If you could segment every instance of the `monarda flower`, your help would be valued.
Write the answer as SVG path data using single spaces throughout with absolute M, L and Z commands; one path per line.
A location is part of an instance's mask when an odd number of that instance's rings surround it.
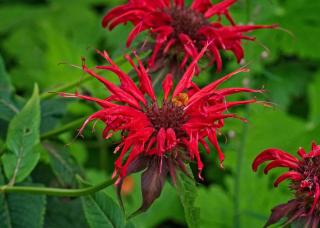
M 200 158 L 199 143 L 203 146 L 209 155 L 210 151 L 208 141 L 214 146 L 217 152 L 222 166 L 224 155 L 218 144 L 217 135 L 224 124 L 224 118 L 241 118 L 229 112 L 230 107 L 257 102 L 253 99 L 249 100 L 227 102 L 226 97 L 230 95 L 245 92 L 261 92 L 261 90 L 255 90 L 247 88 L 229 88 L 217 89 L 218 86 L 239 72 L 245 72 L 249 70 L 242 68 L 229 74 L 201 89 L 196 85 L 192 81 L 197 61 L 205 53 L 205 47 L 190 65 L 178 84 L 174 86 L 172 75 L 168 74 L 162 83 L 163 93 L 160 100 L 155 93 L 150 76 L 137 55 L 137 65 L 129 55 L 125 56 L 135 71 L 139 80 L 138 85 L 112 61 L 106 52 L 98 52 L 110 65 L 99 66 L 95 69 L 111 71 L 120 79 L 120 86 L 114 84 L 91 69 L 89 69 L 83 61 L 83 70 L 103 83 L 110 94 L 107 98 L 100 99 L 83 95 L 62 93 L 63 97 L 74 97 L 97 103 L 102 109 L 87 118 L 80 130 L 80 134 L 90 121 L 99 120 L 104 122 L 106 126 L 103 132 L 103 138 L 108 139 L 116 132 L 121 132 L 121 140 L 114 152 L 119 154 L 115 164 L 114 179 L 117 175 L 116 183 L 119 191 L 125 177 L 136 172 L 143 171 L 141 178 L 141 186 L 143 197 L 143 203 L 138 212 L 145 211 L 159 196 L 168 175 L 175 184 L 177 168 L 187 174 L 185 163 L 195 161 L 198 168 L 198 175 L 201 180 L 201 172 L 204 166 Z
M 205 46 L 207 42 L 211 42 L 206 53 L 207 58 L 209 65 L 216 63 L 218 73 L 222 68 L 222 59 L 219 51 L 231 51 L 236 57 L 239 63 L 244 56 L 244 51 L 242 45 L 242 40 L 247 40 L 251 41 L 255 39 L 244 34 L 257 29 L 269 28 L 273 28 L 277 25 L 236 25 L 236 24 L 229 12 L 229 7 L 234 4 L 237 0 L 224 0 L 214 5 L 210 0 L 194 0 L 190 6 L 186 6 L 183 0 L 157 0 L 129 0 L 128 3 L 117 7 L 111 10 L 104 16 L 102 24 L 111 30 L 121 23 L 126 23 L 131 22 L 134 26 L 127 40 L 127 46 L 128 48 L 140 32 L 148 31 L 152 39 L 143 43 L 143 47 L 152 49 L 152 55 L 148 62 L 150 69 L 161 69 L 165 66 L 171 66 L 171 72 L 184 72 L 185 67 L 189 61 L 195 58 L 200 50 Z M 223 25 L 221 20 L 224 15 L 229 23 L 229 25 Z M 178 70 L 174 69 L 180 65 Z
M 265 167 L 264 172 L 266 174 L 272 169 L 278 167 L 283 167 L 288 168 L 288 171 L 278 177 L 274 183 L 275 188 L 283 181 L 288 179 L 291 181 L 290 188 L 295 193 L 295 199 L 290 200 L 288 203 L 280 205 L 272 209 L 272 213 L 265 226 L 268 226 L 277 222 L 282 218 L 287 218 L 285 225 L 295 222 L 302 224 L 307 228 L 317 228 L 320 220 L 320 205 L 319 201 L 320 193 L 320 146 L 313 143 L 310 151 L 308 154 L 302 147 L 298 151 L 299 159 L 290 154 L 278 149 L 268 149 L 259 154 L 253 163 L 253 169 L 255 172 L 260 164 L 270 161 L 270 163 Z

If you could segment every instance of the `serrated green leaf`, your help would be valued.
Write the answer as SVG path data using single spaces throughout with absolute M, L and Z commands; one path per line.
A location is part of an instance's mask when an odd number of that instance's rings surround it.
M 24 180 L 31 172 L 37 163 L 41 155 L 35 150 L 33 150 L 34 146 L 39 143 L 40 115 L 40 104 L 38 91 L 38 87 L 35 86 L 34 92 L 31 98 L 23 108 L 12 120 L 9 125 L 6 143 L 8 150 L 3 156 L 3 161 L 5 173 L 8 179 L 10 179 L 11 183 L 20 182 Z
M 76 179 L 76 175 L 82 175 L 82 173 L 81 169 L 74 159 L 68 151 L 66 147 L 66 146 L 51 142 L 44 142 L 43 145 L 46 149 L 48 153 L 51 167 L 53 171 L 62 185 L 67 187 L 76 186 L 77 181 Z
M 189 228 L 195 228 L 199 227 L 200 217 L 200 208 L 199 208 L 195 206 L 195 202 L 197 195 L 197 189 L 195 185 L 195 181 L 194 179 L 189 177 L 184 173 L 178 170 L 177 175 L 177 189 L 180 200 L 183 206 L 186 220 L 187 223 Z
M 91 228 L 121 228 L 125 227 L 125 219 L 122 211 L 118 205 L 104 192 L 98 192 L 88 196 L 82 197 L 83 206 L 86 218 L 88 223 Z
M 12 193 L 6 194 L 0 193 L 0 228 L 23 228 L 28 227 L 37 228 L 41 228 L 43 227 L 45 211 L 46 197 L 44 196 L 38 196 L 26 194 L 22 194 Z M 0 174 L 0 185 L 4 185 L 4 181 L 1 171 Z

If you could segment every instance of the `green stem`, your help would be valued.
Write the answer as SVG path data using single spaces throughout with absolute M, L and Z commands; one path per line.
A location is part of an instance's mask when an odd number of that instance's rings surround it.
M 241 188 L 241 177 L 242 173 L 243 159 L 245 155 L 245 147 L 247 139 L 248 129 L 248 124 L 244 122 L 242 132 L 242 136 L 240 142 L 239 149 L 237 154 L 236 167 L 235 179 L 234 188 L 234 228 L 239 228 L 240 226 L 240 206 L 241 192 L 240 194 Z M 249 114 L 249 106 L 246 106 L 245 113 L 245 117 L 246 119 Z
M 80 189 L 66 189 L 52 188 L 42 187 L 20 186 L 8 186 L 8 185 L 0 187 L 0 193 L 23 193 L 39 195 L 57 196 L 60 197 L 77 197 L 92 194 L 106 188 L 107 187 L 111 185 L 115 182 L 115 179 L 111 179 L 97 185 Z
M 91 80 L 95 78 L 93 77 L 88 76 L 81 80 L 80 81 L 78 80 L 75 81 L 62 86 L 54 89 L 55 92 L 53 93 L 46 92 L 40 95 L 40 99 L 43 100 L 45 100 L 53 97 L 57 95 L 57 93 L 62 92 L 63 92 L 67 91 L 73 88 Z
M 65 125 L 64 125 L 61 127 L 48 132 L 42 135 L 41 136 L 41 140 L 43 140 L 51 138 L 55 136 L 66 132 L 70 130 L 78 127 L 84 122 L 86 118 L 82 118 L 76 120 Z

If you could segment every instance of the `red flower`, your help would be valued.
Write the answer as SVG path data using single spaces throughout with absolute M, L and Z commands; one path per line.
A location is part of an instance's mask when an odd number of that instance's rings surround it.
M 271 161 L 264 169 L 264 173 L 267 174 L 272 169 L 278 167 L 285 167 L 289 169 L 286 173 L 282 174 L 274 183 L 274 186 L 277 187 L 279 183 L 287 179 L 291 180 L 290 188 L 295 192 L 295 199 L 292 200 L 285 204 L 280 205 L 274 208 L 266 226 L 268 226 L 277 222 L 284 217 L 288 218 L 285 224 L 289 224 L 295 221 L 305 223 L 305 227 L 317 228 L 320 220 L 319 212 L 320 214 L 320 202 L 319 204 L 320 190 L 319 184 L 320 176 L 320 145 L 313 144 L 310 152 L 306 153 L 304 149 L 300 148 L 298 152 L 300 160 L 290 154 L 278 149 L 268 149 L 259 154 L 253 163 L 253 170 L 256 171 L 259 165 L 264 162 Z
M 143 204 L 139 211 L 145 211 L 160 194 L 167 175 L 169 174 L 175 183 L 175 172 L 176 168 L 186 172 L 185 162 L 196 160 L 200 179 L 203 166 L 200 156 L 199 145 L 201 143 L 209 154 L 210 152 L 206 139 L 216 148 L 222 166 L 224 155 L 218 144 L 217 136 L 219 129 L 223 127 L 225 118 L 240 118 L 228 111 L 231 107 L 255 102 L 256 100 L 251 100 L 227 102 L 226 97 L 233 94 L 244 92 L 262 92 L 247 88 L 231 88 L 217 89 L 218 86 L 239 72 L 247 72 L 248 70 L 243 68 L 231 73 L 201 89 L 192 82 L 196 64 L 205 51 L 206 46 L 190 65 L 177 85 L 173 85 L 172 75 L 168 74 L 162 84 L 163 90 L 163 100 L 159 102 L 153 88 L 150 76 L 137 56 L 138 66 L 134 63 L 130 56 L 126 54 L 126 59 L 131 63 L 139 79 L 139 86 L 112 61 L 106 52 L 97 52 L 111 64 L 107 66 L 97 66 L 96 69 L 110 71 L 116 74 L 120 81 L 120 86 L 115 85 L 92 70 L 83 61 L 83 70 L 103 83 L 111 95 L 104 99 L 100 99 L 78 94 L 71 94 L 61 93 L 65 97 L 75 97 L 95 102 L 101 106 L 101 110 L 93 114 L 88 118 L 80 129 L 80 133 L 89 122 L 95 120 L 102 120 L 106 125 L 102 135 L 106 140 L 115 132 L 121 132 L 122 140 L 114 151 L 120 155 L 115 163 L 114 177 L 118 175 L 117 183 L 120 189 L 124 178 L 132 173 L 144 170 L 142 177 Z
M 127 40 L 127 47 L 129 47 L 138 34 L 144 31 L 149 31 L 155 42 L 143 46 L 151 46 L 153 53 L 149 61 L 149 67 L 161 68 L 169 65 L 176 66 L 177 60 L 182 69 L 187 64 L 188 60 L 196 57 L 201 49 L 205 46 L 207 42 L 212 42 L 206 54 L 208 57 L 210 65 L 216 63 L 217 71 L 220 71 L 222 67 L 222 60 L 220 54 L 220 50 L 224 50 L 233 52 L 239 62 L 244 57 L 244 53 L 241 40 L 254 40 L 254 38 L 243 34 L 253 30 L 265 28 L 273 28 L 277 26 L 273 25 L 236 25 L 229 12 L 229 7 L 234 4 L 237 0 L 224 0 L 216 4 L 212 4 L 210 0 L 194 0 L 190 7 L 185 6 L 184 0 L 161 0 L 157 1 L 151 0 L 130 0 L 127 4 L 122 5 L 115 8 L 110 11 L 104 16 L 102 24 L 111 30 L 119 24 L 124 23 L 131 22 L 134 26 Z M 221 18 L 222 15 L 226 17 L 231 25 L 222 25 Z M 214 16 L 217 16 L 217 20 L 211 21 Z

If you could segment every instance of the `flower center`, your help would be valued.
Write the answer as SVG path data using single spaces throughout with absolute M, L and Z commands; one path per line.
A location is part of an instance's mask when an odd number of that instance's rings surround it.
M 146 114 L 154 128 L 159 131 L 162 128 L 166 129 L 171 128 L 175 131 L 176 134 L 179 134 L 181 131 L 181 126 L 185 123 L 186 119 L 184 115 L 184 109 L 183 111 L 184 106 L 178 106 L 173 103 L 174 102 L 168 101 L 170 102 L 163 102 L 162 106 L 160 107 L 155 103 L 153 104 L 147 109 Z
M 316 183 L 317 181 L 319 185 L 320 183 L 320 157 L 311 157 L 309 158 L 305 158 L 303 162 L 300 165 L 299 172 L 303 175 L 304 179 L 301 181 L 293 181 L 291 185 L 291 190 L 292 188 L 295 192 L 296 197 L 302 201 L 300 202 L 305 202 L 307 208 L 310 208 L 313 202 L 314 192 L 315 194 L 316 188 Z M 320 207 L 319 203 L 318 203 L 315 209 L 316 211 L 320 212 Z
M 179 39 L 179 34 L 183 33 L 187 35 L 193 40 L 194 40 L 198 41 L 199 37 L 197 35 L 198 30 L 202 27 L 202 26 L 210 24 L 209 23 L 203 15 L 189 8 L 175 8 L 177 7 L 169 9 L 169 13 L 172 18 L 172 22 L 171 26 L 175 29 L 172 36 L 177 39 Z

